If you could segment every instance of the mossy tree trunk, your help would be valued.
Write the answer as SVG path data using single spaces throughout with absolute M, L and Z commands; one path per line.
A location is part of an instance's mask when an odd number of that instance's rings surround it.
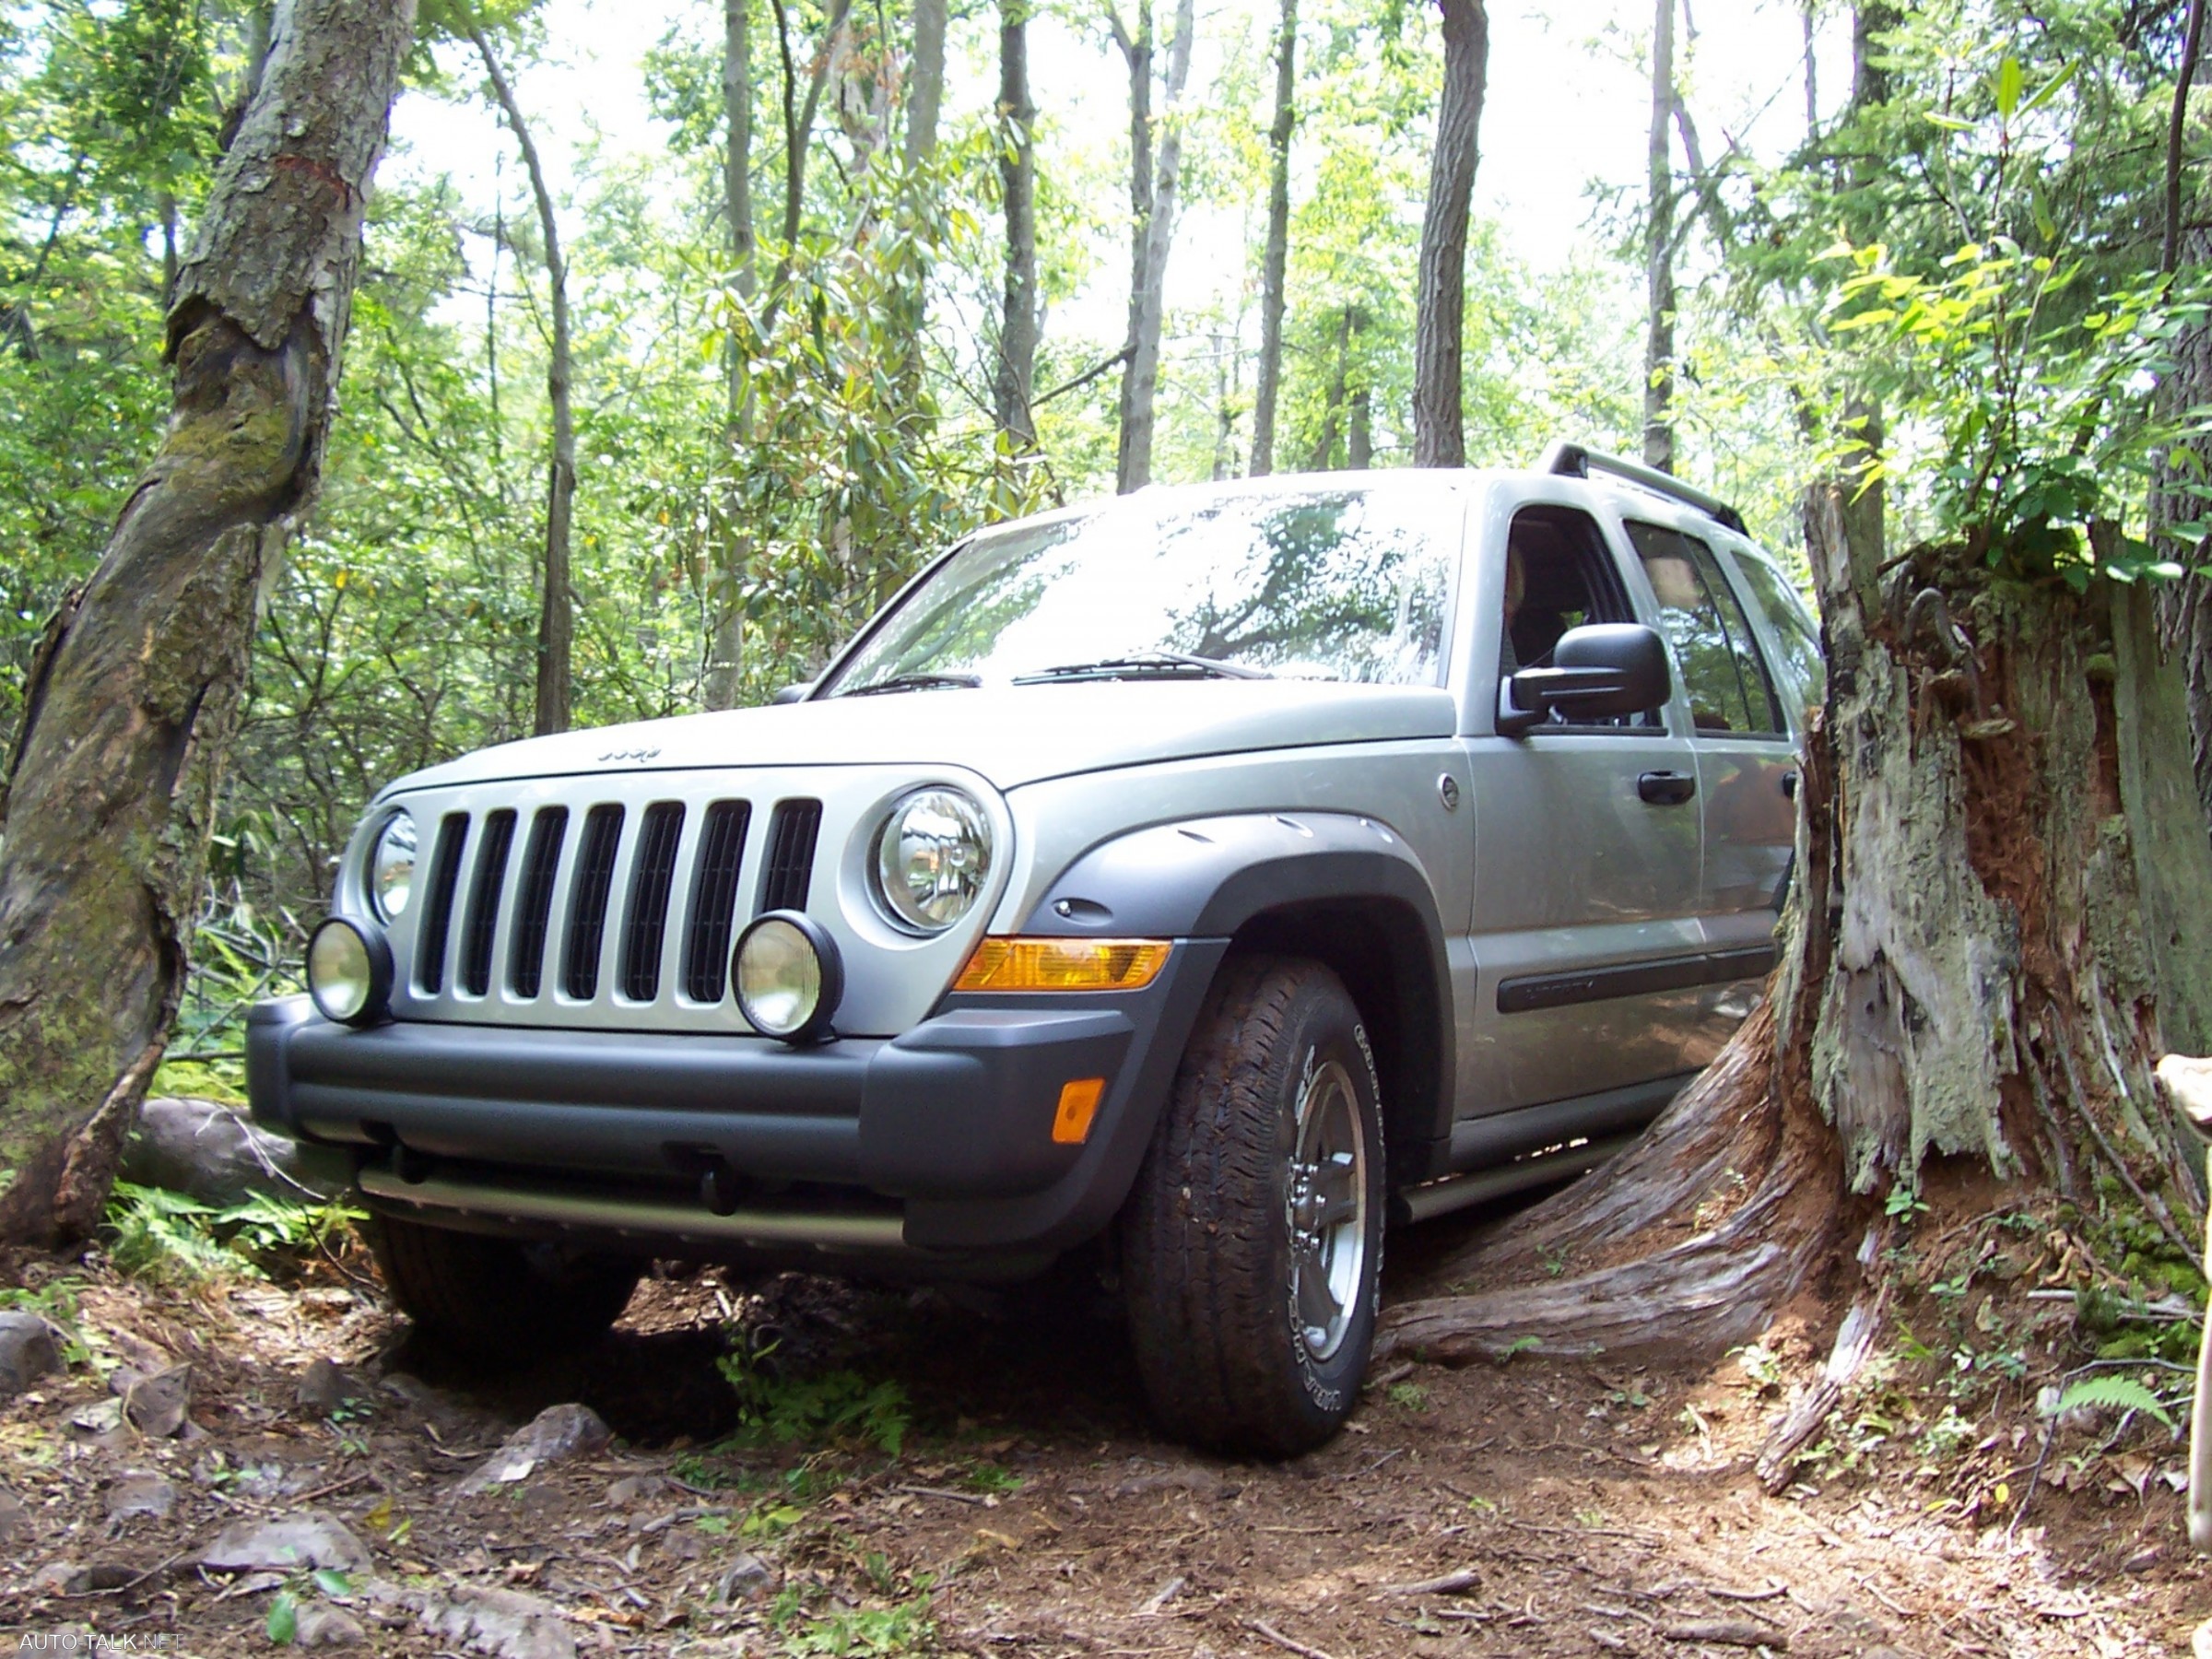
M 2212 845 L 2195 802 L 2183 682 L 2161 651 L 2148 595 L 2124 588 L 2010 578 L 1968 549 L 1924 548 L 1885 563 L 1877 503 L 1815 491 L 1806 524 L 1831 667 L 1827 700 L 1806 756 L 1795 877 L 1768 1002 L 1637 1147 L 1444 1267 L 1467 1293 L 1402 1304 L 1386 1316 L 1385 1344 L 1456 1360 L 1535 1344 L 1547 1352 L 1719 1347 L 1749 1339 L 1814 1272 L 1838 1265 L 1877 1296 L 1886 1195 L 1913 1187 L 1931 1155 L 1975 1159 L 2004 1178 L 2090 1202 L 2114 1181 L 2190 1255 L 2204 1205 L 2194 1158 L 2151 1078 L 2169 1047 L 2203 1052 L 2212 971 L 2195 918 L 2212 902 Z
M 162 1050 L 181 990 L 223 759 L 234 730 L 260 594 L 275 575 L 288 535 L 314 505 L 359 256 L 365 199 L 413 23 L 414 0 L 293 0 L 278 8 L 262 81 L 219 171 L 168 315 L 167 355 L 173 367 L 172 415 L 159 452 L 124 504 L 96 571 L 53 618 L 29 673 L 0 849 L 0 1240 L 50 1243 L 84 1235 L 99 1221 L 123 1141 Z

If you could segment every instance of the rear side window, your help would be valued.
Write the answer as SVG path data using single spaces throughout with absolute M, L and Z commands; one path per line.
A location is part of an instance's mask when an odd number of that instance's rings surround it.
M 1779 646 L 1777 668 L 1808 707 L 1821 701 L 1825 687 L 1825 665 L 1817 627 L 1805 606 L 1776 568 L 1763 557 L 1739 550 L 1735 557 L 1755 605 L 1760 609 Z
M 1629 520 L 1626 526 L 1660 605 L 1663 623 L 1673 644 L 1699 732 L 1768 735 L 1786 732 L 1786 723 L 1747 618 L 1708 544 L 1670 528 Z

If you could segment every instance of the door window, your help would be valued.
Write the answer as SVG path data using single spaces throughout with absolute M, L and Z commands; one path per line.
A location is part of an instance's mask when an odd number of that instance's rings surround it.
M 1741 606 L 1727 583 L 1711 547 L 1700 540 L 1666 527 L 1630 520 L 1626 526 L 1658 600 L 1664 627 L 1673 643 L 1696 727 L 1700 732 L 1770 735 L 1787 731 L 1782 709 Z
M 1523 669 L 1550 666 L 1557 643 L 1569 630 L 1586 624 L 1635 621 L 1634 613 L 1597 522 L 1583 511 L 1556 506 L 1532 506 L 1515 514 L 1509 531 L 1499 666 L 1501 681 Z M 1585 729 L 1658 724 L 1656 710 L 1632 716 L 1590 718 L 1577 724 Z M 1550 722 L 1562 725 L 1565 713 L 1554 709 Z

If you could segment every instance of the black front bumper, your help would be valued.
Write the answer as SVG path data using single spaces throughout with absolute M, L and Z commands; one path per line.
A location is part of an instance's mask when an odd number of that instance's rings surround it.
M 249 1090 L 254 1120 L 276 1132 L 351 1155 L 360 1194 L 375 1207 L 464 1224 L 625 1235 L 631 1243 L 807 1245 L 835 1253 L 1049 1253 L 1100 1231 L 1126 1195 L 1224 941 L 1181 941 L 1162 975 L 1142 993 L 949 999 L 934 1017 L 897 1039 L 841 1039 L 801 1050 L 759 1037 L 609 1032 L 412 1022 L 355 1030 L 323 1019 L 303 996 L 253 1008 L 248 1036 Z M 1064 1084 L 1088 1077 L 1107 1079 L 1100 1109 L 1083 1145 L 1055 1144 L 1050 1132 Z

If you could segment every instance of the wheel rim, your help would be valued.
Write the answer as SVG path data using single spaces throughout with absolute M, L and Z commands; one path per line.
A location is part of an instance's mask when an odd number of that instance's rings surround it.
M 1325 1362 L 1341 1347 L 1358 1308 L 1368 1251 L 1366 1146 L 1357 1095 L 1346 1067 L 1332 1059 L 1314 1069 L 1305 1082 L 1298 1103 L 1295 1147 L 1286 1187 L 1286 1218 L 1290 1242 L 1290 1316 L 1312 1359 Z

